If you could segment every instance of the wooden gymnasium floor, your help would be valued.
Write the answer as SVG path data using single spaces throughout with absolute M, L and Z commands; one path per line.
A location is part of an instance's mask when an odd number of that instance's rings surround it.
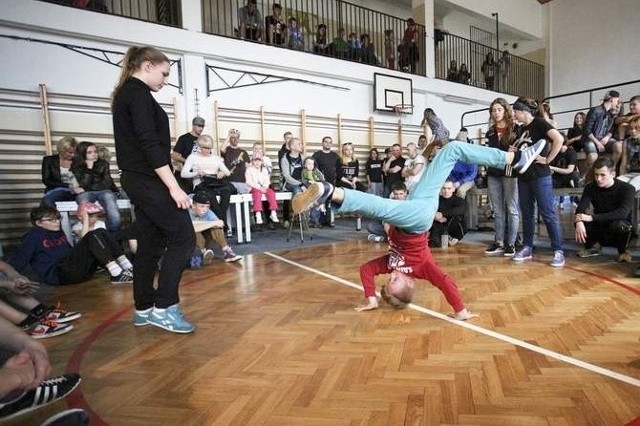
M 481 246 L 460 243 L 454 249 L 433 251 L 440 265 L 457 280 L 470 309 L 482 315 L 468 323 L 454 322 L 440 314 L 451 312 L 439 291 L 422 280 L 413 309 L 394 310 L 386 306 L 371 312 L 357 313 L 352 308 L 362 302 L 357 265 L 385 251 L 385 246 L 358 241 L 247 256 L 241 264 L 225 264 L 219 260 L 211 266 L 185 274 L 181 291 L 183 311 L 199 327 L 193 335 L 176 335 L 153 327 L 135 328 L 131 325 L 132 307 L 131 287 L 112 287 L 102 275 L 87 284 L 57 289 L 52 298 L 84 313 L 72 333 L 45 341 L 56 372 L 79 371 L 84 378 L 81 387 L 65 402 L 58 402 L 8 424 L 34 424 L 69 405 L 90 409 L 94 425 L 231 425 L 258 424 L 280 425 L 451 424 L 496 425 L 624 425 L 640 417 L 640 282 L 628 277 L 629 268 L 603 256 L 596 261 L 581 261 L 572 256 L 563 270 L 548 267 L 549 253 L 539 254 L 536 261 L 514 266 L 509 259 L 484 257 Z

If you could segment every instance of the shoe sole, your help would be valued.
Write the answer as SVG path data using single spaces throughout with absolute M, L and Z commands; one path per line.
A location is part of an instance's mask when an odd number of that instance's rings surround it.
M 84 424 L 89 425 L 89 417 L 85 410 L 78 408 L 74 408 L 63 411 L 47 419 L 41 426 L 48 426 L 57 424 L 77 425 Z M 62 420 L 65 421 L 62 423 L 58 423 Z
M 596 257 L 601 255 L 601 253 L 592 253 L 594 254 L 589 253 L 591 254 L 582 255 L 578 254 L 579 259 L 580 258 L 583 258 Z
M 69 324 L 68 326 L 55 331 L 44 334 L 29 334 L 32 338 L 37 339 L 44 339 L 57 336 L 68 333 L 69 332 L 74 328 L 73 325 Z
M 535 150 L 535 154 L 530 157 L 529 160 L 524 163 L 523 167 L 521 167 L 518 171 L 519 174 L 524 174 L 533 163 L 536 159 L 539 154 L 543 151 L 547 143 L 543 143 L 540 147 Z
M 565 266 L 565 262 L 561 263 L 563 264 L 555 264 L 551 263 L 550 266 L 555 267 L 563 267 Z
M 150 320 L 147 320 L 147 324 L 150 325 L 175 333 L 182 334 L 187 334 L 195 331 L 195 327 L 193 327 L 189 330 L 177 330 L 159 323 L 156 323 Z
M 528 256 L 530 257 L 518 258 L 512 257 L 512 261 L 516 262 L 520 262 L 533 259 L 532 258 L 532 256 Z
M 503 253 L 504 258 L 505 257 L 509 257 L 512 258 L 515 254 L 516 253 Z
M 484 254 L 487 255 L 491 256 L 495 255 L 499 255 L 504 254 L 504 251 L 497 251 L 489 252 L 485 251 Z
M 204 266 L 208 266 L 212 264 L 214 259 L 214 255 L 212 252 L 208 252 L 203 255 L 202 265 Z
M 302 213 L 310 208 L 314 202 L 318 200 L 322 194 L 320 189 L 321 185 L 317 185 L 313 184 L 307 189 L 303 192 L 297 194 L 292 200 L 292 208 L 294 214 L 298 214 Z
M 224 261 L 228 263 L 235 262 L 242 260 L 243 258 L 242 256 L 236 255 L 235 257 L 227 259 Z
M 67 317 L 62 318 L 58 318 L 52 319 L 55 321 L 60 324 L 62 324 L 73 321 L 82 317 L 82 314 L 80 313 L 75 313 L 77 314 L 67 316 Z

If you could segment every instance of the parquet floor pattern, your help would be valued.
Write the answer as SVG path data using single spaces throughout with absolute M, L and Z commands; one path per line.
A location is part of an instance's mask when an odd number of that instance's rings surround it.
M 81 390 L 69 399 L 70 405 L 91 407 L 94 424 L 129 425 L 417 425 L 440 424 L 488 425 L 621 425 L 640 417 L 640 388 L 409 309 L 395 311 L 384 305 L 376 311 L 357 313 L 352 308 L 364 301 L 360 292 L 334 280 L 264 254 L 247 256 L 242 264 L 232 265 L 217 261 L 212 266 L 186 273 L 181 293 L 184 313 L 199 327 L 193 335 L 176 335 L 152 327 L 134 328 L 131 324 L 131 288 L 110 287 L 103 276 L 83 285 L 56 289 L 55 298 L 85 313 L 72 333 L 45 341 L 57 373 L 78 368 L 84 379 Z M 460 244 L 453 249 L 433 251 L 439 263 L 457 281 L 469 308 L 481 315 L 473 324 L 633 378 L 640 379 L 640 295 L 613 282 L 640 289 L 638 281 L 626 277 L 629 267 L 606 261 L 591 264 L 571 257 L 565 269 L 550 268 L 544 253 L 535 261 L 516 266 L 506 258 L 485 258 L 481 246 Z M 308 248 L 302 246 L 277 254 L 292 261 L 354 283 L 359 284 L 358 264 L 384 252 L 386 247 L 361 241 Z M 438 290 L 422 280 L 414 304 L 446 314 L 451 310 Z M 9 424 L 34 424 L 66 406 L 61 401 Z

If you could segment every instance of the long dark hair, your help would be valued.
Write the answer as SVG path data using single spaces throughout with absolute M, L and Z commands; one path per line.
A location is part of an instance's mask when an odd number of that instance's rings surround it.
M 97 145 L 91 142 L 84 141 L 77 144 L 75 149 L 75 153 L 71 168 L 75 170 L 85 165 L 86 155 L 87 151 L 91 146 L 96 147 L 97 151 Z
M 156 48 L 148 46 L 141 47 L 137 46 L 132 46 L 127 51 L 122 61 L 122 68 L 117 82 L 111 95 L 111 106 L 113 109 L 113 101 L 117 93 L 124 83 L 138 70 L 139 70 L 143 63 L 148 61 L 155 65 L 166 62 L 170 63 L 169 58 Z
M 504 112 L 503 121 L 505 122 L 504 131 L 502 137 L 499 142 L 502 146 L 507 147 L 510 145 L 512 140 L 514 136 L 514 129 L 513 112 L 511 107 L 509 103 L 503 98 L 496 98 L 490 105 L 489 112 L 490 110 L 490 118 L 491 126 L 495 132 L 498 123 L 494 122 L 491 113 L 492 110 L 495 105 L 499 105 L 504 108 Z

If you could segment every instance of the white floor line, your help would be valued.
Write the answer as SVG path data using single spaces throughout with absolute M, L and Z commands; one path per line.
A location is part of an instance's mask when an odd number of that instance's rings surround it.
M 572 365 L 576 366 L 607 377 L 630 384 L 640 388 L 640 380 L 633 377 L 627 376 L 571 357 L 537 346 L 509 336 L 475 325 L 469 322 L 461 321 L 453 319 L 444 314 L 430 310 L 414 304 L 410 304 L 406 307 L 422 313 L 451 323 L 457 326 L 469 329 L 476 332 L 532 351 Z M 269 252 L 263 253 L 281 261 L 332 280 L 362 292 L 362 286 L 318 270 L 287 259 Z

